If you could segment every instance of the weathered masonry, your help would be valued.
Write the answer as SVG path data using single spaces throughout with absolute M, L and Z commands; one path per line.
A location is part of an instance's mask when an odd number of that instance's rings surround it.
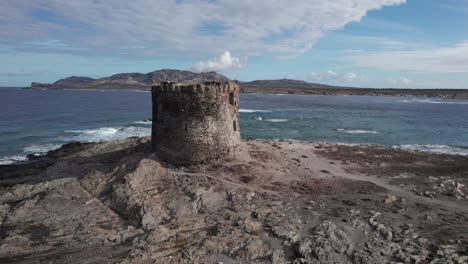
M 188 165 L 213 161 L 222 158 L 233 158 L 240 146 L 239 105 L 239 86 L 236 80 L 227 83 L 209 82 L 186 85 L 168 82 L 154 83 L 152 87 L 152 105 L 153 109 L 152 146 L 160 159 L 176 165 Z

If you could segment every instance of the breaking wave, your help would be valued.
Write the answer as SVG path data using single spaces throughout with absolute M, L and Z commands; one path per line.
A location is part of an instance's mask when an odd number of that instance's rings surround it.
M 272 111 L 268 110 L 263 110 L 247 109 L 240 109 L 239 112 L 242 113 L 254 113 L 259 112 L 268 113 Z
M 468 101 L 461 101 L 447 100 L 443 100 L 425 99 L 411 99 L 407 100 L 401 100 L 397 102 L 406 103 L 422 103 L 439 104 L 459 104 L 468 105 Z
M 337 129 L 338 132 L 352 134 L 377 134 L 380 132 L 369 130 L 350 130 L 339 128 L 341 129 Z
M 276 122 L 286 122 L 289 120 L 287 119 L 276 119 L 272 118 L 272 119 L 269 118 L 255 117 L 256 120 L 261 121 Z
M 24 155 L 15 155 L 13 156 L 0 158 L 0 165 L 8 165 L 19 162 L 23 161 L 27 161 L 28 160 L 26 156 Z
M 140 127 L 131 126 L 127 127 L 119 127 L 115 128 L 111 127 L 105 127 L 96 129 L 80 130 L 68 130 L 64 132 L 76 134 L 66 141 L 96 142 L 109 141 L 109 140 L 122 139 L 130 137 L 138 137 L 149 136 L 151 133 L 151 128 L 145 127 Z
M 410 144 L 404 144 L 406 145 L 402 145 L 394 146 L 394 148 L 417 151 L 428 152 L 446 154 L 452 154 L 468 156 L 468 147 L 460 147 L 444 145 L 430 145 Z
M 444 154 L 459 155 L 468 156 L 468 147 L 455 146 L 443 145 L 434 145 L 412 144 L 404 144 L 402 145 L 397 145 L 391 146 L 392 148 L 399 149 L 415 151 L 434 153 Z M 383 145 L 377 145 L 366 143 L 345 143 L 339 142 L 335 144 L 347 146 L 385 146 Z
M 152 121 L 135 121 L 137 122 L 133 122 L 133 124 L 138 124 L 147 125 L 151 125 L 152 123 Z
M 61 147 L 63 145 L 59 144 L 32 144 L 34 145 L 29 145 L 23 148 L 23 151 L 30 154 L 43 154 L 48 152 L 49 151 L 57 149 Z
M 146 127 L 128 126 L 126 127 L 105 127 L 93 129 L 75 130 L 67 130 L 63 132 L 70 134 L 70 136 L 65 136 L 58 138 L 59 141 L 65 143 L 74 141 L 85 142 L 100 142 L 126 138 L 131 137 L 142 137 L 151 135 L 151 127 Z M 32 144 L 24 147 L 22 155 L 16 155 L 0 158 L 0 165 L 7 165 L 28 160 L 26 155 L 30 154 L 39 155 L 43 155 L 49 151 L 57 149 L 61 147 L 61 144 Z M 145 124 L 151 124 L 151 122 L 140 121 Z
M 272 122 L 286 122 L 289 120 L 287 119 L 265 119 L 265 121 Z

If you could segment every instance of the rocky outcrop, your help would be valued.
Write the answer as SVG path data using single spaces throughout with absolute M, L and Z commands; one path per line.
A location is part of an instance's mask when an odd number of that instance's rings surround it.
M 38 88 L 52 88 L 52 84 L 45 83 L 33 82 L 31 83 L 31 87 Z
M 0 166 L 0 263 L 291 263 L 295 264 L 310 263 L 467 263 L 468 201 L 465 197 L 455 197 L 444 188 L 432 199 L 412 194 L 411 187 L 416 185 L 420 187 L 448 185 L 447 180 L 457 174 L 457 183 L 466 184 L 466 169 L 467 157 L 404 152 L 391 149 L 289 141 L 247 140 L 238 159 L 228 162 L 182 168 L 175 168 L 163 162 L 152 152 L 149 138 L 131 138 L 112 142 L 83 144 L 73 143 L 28 164 Z M 410 173 L 417 166 L 419 174 L 402 179 L 396 176 Z M 428 170 L 433 178 L 425 181 L 424 170 Z M 396 185 L 390 185 L 386 180 L 399 180 Z M 425 163 L 432 157 L 440 163 Z M 412 166 L 410 161 L 420 160 Z

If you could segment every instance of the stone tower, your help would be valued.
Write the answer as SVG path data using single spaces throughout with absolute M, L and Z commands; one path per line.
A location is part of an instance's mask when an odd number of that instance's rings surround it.
M 175 165 L 189 165 L 208 162 L 222 158 L 230 158 L 234 156 L 240 147 L 239 104 L 239 86 L 236 80 L 227 83 L 209 82 L 187 85 L 168 82 L 154 83 L 152 87 L 152 105 L 153 109 L 152 130 L 152 147 L 161 159 Z

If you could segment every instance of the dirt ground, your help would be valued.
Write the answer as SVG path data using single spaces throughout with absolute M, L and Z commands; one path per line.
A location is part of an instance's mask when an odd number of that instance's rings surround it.
M 365 146 L 344 146 L 331 143 L 249 139 L 243 141 L 243 148 L 237 159 L 214 164 L 175 168 L 160 161 L 150 150 L 150 138 L 131 138 L 103 143 L 72 143 L 26 164 L 0 166 L 0 263 L 305 263 L 468 263 L 468 157 L 405 151 L 396 149 Z

